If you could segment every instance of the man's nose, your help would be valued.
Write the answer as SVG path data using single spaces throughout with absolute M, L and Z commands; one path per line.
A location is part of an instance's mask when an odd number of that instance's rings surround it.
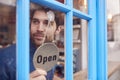
M 40 31 L 44 31 L 45 27 L 41 21 L 38 26 L 38 29 L 36 30 Z

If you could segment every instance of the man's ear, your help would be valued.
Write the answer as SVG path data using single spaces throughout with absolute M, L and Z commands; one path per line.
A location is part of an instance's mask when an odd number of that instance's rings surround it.
M 56 28 L 56 24 L 54 20 L 51 25 L 51 22 L 49 26 L 46 30 L 47 30 L 46 33 L 46 40 L 44 41 L 48 42 L 52 42 L 54 39 Z

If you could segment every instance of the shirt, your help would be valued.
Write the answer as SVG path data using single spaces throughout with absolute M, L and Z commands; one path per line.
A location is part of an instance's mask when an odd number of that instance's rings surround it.
M 12 45 L 9 47 L 2 49 L 0 49 L 0 80 L 16 80 L 16 45 L 14 45 L 16 44 Z M 36 49 L 34 45 L 34 43 L 33 45 L 31 41 L 30 44 L 30 72 L 34 71 L 35 69 L 33 65 L 33 56 Z M 53 78 L 54 73 L 54 69 L 51 69 L 51 70 L 47 72 L 46 80 L 47 79 L 48 80 L 52 80 Z

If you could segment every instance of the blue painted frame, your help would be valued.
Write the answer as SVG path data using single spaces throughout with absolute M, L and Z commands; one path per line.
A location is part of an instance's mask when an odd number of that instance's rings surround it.
M 65 18 L 66 22 L 65 27 L 66 25 L 65 32 L 65 54 L 66 52 L 65 56 L 66 60 L 65 61 L 65 77 L 66 75 L 65 80 L 73 80 L 73 12 L 70 10 L 71 11 L 67 12 Z M 73 6 L 72 2 L 73 4 L 73 1 L 71 0 L 66 0 L 66 5 L 70 6 L 71 9 Z
M 97 46 L 96 48 L 97 52 L 96 51 L 97 55 L 96 53 L 97 56 L 97 73 L 98 71 L 97 76 L 97 80 L 107 80 L 107 71 L 108 73 L 107 68 L 108 68 L 107 65 L 107 59 L 108 61 L 107 56 L 107 21 L 106 16 L 107 18 L 106 11 L 107 13 L 106 4 L 106 0 L 97 0 L 96 9 L 97 7 L 96 13 L 97 11 L 97 17 L 96 22 L 97 20 L 97 26 L 96 24 L 97 28 L 96 26 L 97 33 L 96 38 L 97 44 L 96 42 Z
M 31 0 L 31 2 L 36 3 L 41 5 L 46 6 L 53 9 L 58 10 L 65 13 L 66 14 L 66 18 L 65 41 L 65 45 L 66 59 L 65 66 L 66 64 L 65 73 L 66 79 L 64 80 L 73 80 L 73 26 L 73 16 L 75 16 L 81 19 L 87 20 L 88 22 L 88 32 L 89 30 L 88 43 L 88 80 L 107 80 L 107 66 L 106 62 L 107 58 L 106 52 L 107 54 L 107 45 L 106 47 L 107 41 L 107 37 L 106 16 L 106 5 L 105 0 L 88 0 L 88 14 L 86 14 L 73 8 L 73 0 L 66 0 L 66 3 L 64 4 L 58 2 L 54 0 Z M 30 5 L 29 7 L 30 0 L 17 0 L 17 80 L 29 80 L 29 13 Z M 101 33 L 102 31 L 102 35 Z
M 91 80 L 97 80 L 97 70 L 96 65 L 97 67 L 96 63 L 97 65 L 96 61 L 97 63 L 96 58 L 96 45 L 97 47 L 96 40 L 96 0 L 88 0 L 88 14 L 91 15 L 92 19 L 93 20 L 88 21 L 88 79 Z
M 29 10 L 30 6 L 29 8 L 30 3 L 29 5 L 30 1 L 28 0 L 17 0 L 17 12 L 16 10 L 17 16 L 16 14 L 17 20 L 16 18 L 17 22 L 17 25 L 16 23 L 17 29 L 16 31 L 17 35 L 17 46 L 16 44 L 17 50 L 16 49 L 17 53 L 17 62 L 16 60 L 17 68 L 17 73 L 16 71 L 17 76 L 17 80 L 29 80 L 29 18 L 30 20 L 29 16 L 29 12 L 30 8 Z

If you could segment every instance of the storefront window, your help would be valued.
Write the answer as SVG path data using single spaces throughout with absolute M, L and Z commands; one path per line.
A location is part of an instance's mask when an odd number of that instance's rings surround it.
M 4 1 L 0 1 L 0 44 L 1 48 L 8 47 L 10 45 L 15 43 L 16 41 L 16 36 L 15 38 L 16 32 L 16 15 L 15 2 L 11 1 L 13 0 L 9 0 L 7 1 L 9 2 L 5 2 L 8 0 L 5 1 L 5 0 Z
M 108 78 L 109 80 L 113 80 L 113 79 L 115 80 L 120 79 L 120 75 L 119 77 L 120 73 L 119 73 L 120 71 L 120 65 L 119 67 L 120 63 L 120 57 L 119 59 L 120 53 L 120 0 L 116 0 L 115 2 L 111 0 L 107 0 L 107 32 L 108 48 Z
M 87 13 L 88 6 L 87 1 L 88 0 L 73 0 L 73 5 L 75 9 L 82 11 L 82 12 Z
M 82 19 L 80 19 L 76 17 L 74 17 L 73 20 L 73 66 L 74 80 L 83 79 L 88 79 L 88 75 L 87 77 L 88 73 L 88 47 L 87 49 L 88 45 L 88 30 L 87 21 Z

